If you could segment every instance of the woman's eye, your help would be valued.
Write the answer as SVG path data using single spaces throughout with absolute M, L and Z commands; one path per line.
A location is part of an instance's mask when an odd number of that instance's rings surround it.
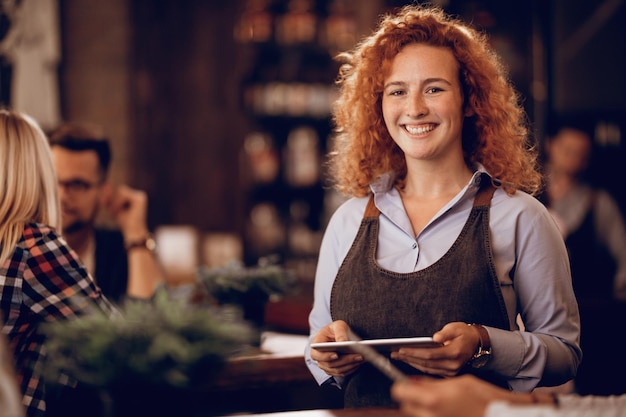
M 429 87 L 426 91 L 427 94 L 431 94 L 436 93 L 443 91 L 443 89 L 439 87 Z
M 399 96 L 404 94 L 404 91 L 402 90 L 393 90 L 389 92 L 388 95 L 393 96 Z

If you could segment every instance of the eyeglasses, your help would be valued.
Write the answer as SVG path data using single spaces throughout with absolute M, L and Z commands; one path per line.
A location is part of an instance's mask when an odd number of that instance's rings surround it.
M 77 179 L 72 180 L 64 181 L 58 180 L 59 187 L 64 188 L 67 193 L 72 194 L 83 194 L 87 192 L 93 188 L 100 186 L 102 183 L 102 181 L 94 182 L 88 182 L 83 180 Z

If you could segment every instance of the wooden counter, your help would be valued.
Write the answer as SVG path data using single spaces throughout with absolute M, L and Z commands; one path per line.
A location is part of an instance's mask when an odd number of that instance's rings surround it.
M 214 386 L 224 389 L 240 387 L 243 385 L 254 386 L 281 383 L 287 383 L 309 381 L 313 378 L 305 364 L 304 353 L 307 343 L 307 336 L 303 335 L 282 333 L 271 331 L 264 331 L 261 335 L 261 346 L 230 359 L 218 380 L 213 383 Z
M 214 382 L 211 386 L 217 389 L 239 389 L 243 386 L 250 388 L 261 387 L 265 387 L 269 385 L 280 385 L 304 382 L 309 382 L 314 379 L 306 366 L 302 355 L 298 356 L 263 354 L 242 357 L 229 360 L 218 380 Z
M 343 393 L 336 388 L 328 386 L 319 387 L 304 362 L 304 351 L 307 341 L 307 336 L 269 332 L 264 332 L 260 349 L 256 352 L 230 359 L 218 379 L 202 389 L 211 399 L 212 405 L 223 414 L 243 412 L 257 413 L 296 410 L 327 409 L 343 408 Z
M 406 417 L 398 409 L 376 408 L 362 408 L 360 409 L 321 410 L 311 410 L 293 411 L 274 413 L 252 414 L 235 414 L 239 417 Z

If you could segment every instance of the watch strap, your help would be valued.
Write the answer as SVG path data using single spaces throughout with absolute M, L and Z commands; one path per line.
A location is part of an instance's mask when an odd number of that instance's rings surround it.
M 479 336 L 479 343 L 476 351 L 469 361 L 468 363 L 471 367 L 476 369 L 481 368 L 489 361 L 492 355 L 491 345 L 489 336 L 488 332 L 484 326 L 477 324 L 469 324 L 477 329 Z
M 479 334 L 479 345 L 477 351 L 475 355 L 480 354 L 482 352 L 486 352 L 491 353 L 491 347 L 490 338 L 487 330 L 482 325 L 478 324 L 471 324 L 471 326 L 477 329 Z
M 129 242 L 125 246 L 126 252 L 139 248 L 146 249 L 152 252 L 156 252 L 156 242 L 154 238 L 151 234 L 147 234 L 144 238 Z

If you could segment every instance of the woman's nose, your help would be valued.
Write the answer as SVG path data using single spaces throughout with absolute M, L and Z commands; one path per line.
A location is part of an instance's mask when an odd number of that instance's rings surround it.
M 426 102 L 421 94 L 411 94 L 408 101 L 407 114 L 410 117 L 422 117 L 428 113 L 428 108 Z

